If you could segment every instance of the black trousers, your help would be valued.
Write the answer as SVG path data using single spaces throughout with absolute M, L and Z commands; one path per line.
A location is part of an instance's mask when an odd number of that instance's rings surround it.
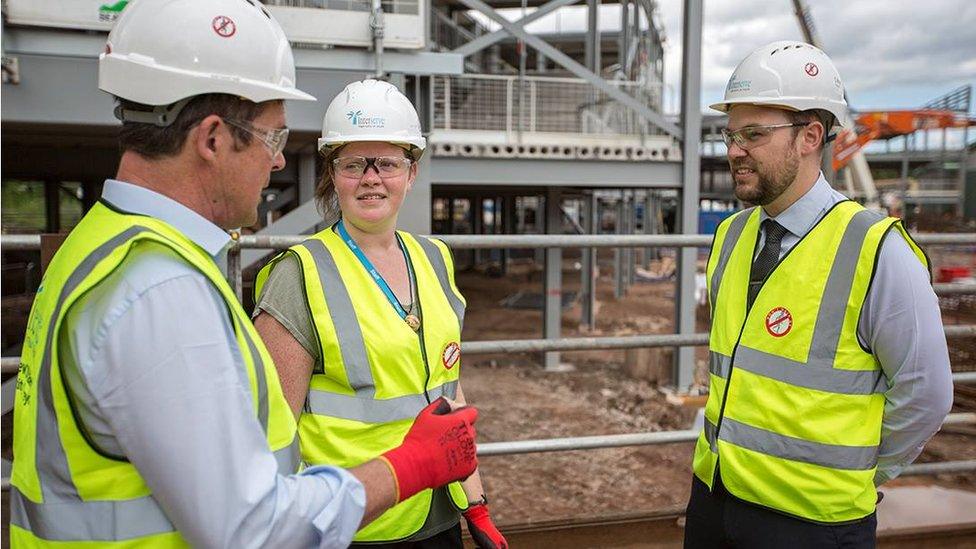
M 463 549 L 462 532 L 460 522 L 453 527 L 428 538 L 420 540 L 389 543 L 355 543 L 350 547 L 360 547 L 372 549 L 459 549 Z
M 835 525 L 819 524 L 798 519 L 748 503 L 729 494 L 717 474 L 714 491 L 710 492 L 706 484 L 693 475 L 691 495 L 686 513 L 684 545 L 686 549 L 738 548 L 749 549 L 819 549 L 823 548 L 870 549 L 875 548 L 877 520 L 874 513 L 859 521 Z

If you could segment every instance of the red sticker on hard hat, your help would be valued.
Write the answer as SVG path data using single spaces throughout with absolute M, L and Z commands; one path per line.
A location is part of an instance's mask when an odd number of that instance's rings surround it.
M 456 342 L 450 342 L 444 349 L 442 353 L 442 363 L 446 369 L 451 369 L 459 361 L 461 352 L 460 345 Z
M 236 32 L 236 25 L 232 19 L 226 16 L 218 15 L 212 21 L 212 29 L 220 36 L 226 38 L 233 36 Z
M 816 76 L 819 72 L 817 65 L 811 62 L 805 65 L 804 70 L 806 74 L 812 77 Z
M 780 307 L 776 307 L 767 314 L 765 320 L 765 326 L 770 335 L 777 337 L 783 337 L 789 333 L 793 325 L 793 319 L 791 314 L 786 308 Z

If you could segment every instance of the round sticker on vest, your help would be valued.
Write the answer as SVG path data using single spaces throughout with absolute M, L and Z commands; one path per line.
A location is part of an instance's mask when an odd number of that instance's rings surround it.
M 769 334 L 775 337 L 783 337 L 789 333 L 793 325 L 793 319 L 791 313 L 786 309 L 782 307 L 776 307 L 769 312 L 765 318 L 765 326 Z
M 460 345 L 456 342 L 450 342 L 444 349 L 442 353 L 442 363 L 446 369 L 451 369 L 459 361 L 461 353 Z

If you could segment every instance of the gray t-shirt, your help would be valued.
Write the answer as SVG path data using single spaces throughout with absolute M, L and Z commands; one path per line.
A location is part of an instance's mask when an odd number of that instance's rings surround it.
M 287 253 L 278 262 L 268 277 L 254 310 L 255 317 L 263 310 L 280 322 L 313 359 L 316 365 L 321 359 L 318 340 L 306 301 L 302 272 L 298 258 L 293 253 Z
M 321 361 L 318 339 L 306 301 L 303 277 L 299 260 L 294 254 L 288 253 L 278 261 L 265 283 L 254 310 L 255 317 L 263 310 L 280 322 L 313 359 L 314 364 L 319 365 Z M 445 487 L 434 491 L 430 512 L 423 526 L 406 540 L 422 540 L 433 536 L 454 526 L 459 520 L 458 514 Z M 409 312 L 412 307 L 405 307 Z

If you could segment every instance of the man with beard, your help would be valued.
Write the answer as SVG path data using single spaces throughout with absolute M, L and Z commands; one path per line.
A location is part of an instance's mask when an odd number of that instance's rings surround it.
M 705 410 L 705 425 L 696 445 L 693 482 L 685 532 L 685 547 L 875 547 L 877 486 L 897 476 L 918 454 L 948 413 L 952 399 L 951 373 L 938 303 L 931 286 L 927 258 L 898 220 L 870 211 L 833 190 L 820 171 L 821 154 L 835 123 L 846 118 L 843 84 L 831 60 L 821 50 L 801 42 L 777 42 L 759 48 L 742 61 L 730 79 L 723 102 L 711 106 L 730 115 L 724 135 L 737 198 L 754 206 L 728 218 L 717 230 L 707 268 L 708 292 L 712 315 L 710 342 L 710 394 Z

